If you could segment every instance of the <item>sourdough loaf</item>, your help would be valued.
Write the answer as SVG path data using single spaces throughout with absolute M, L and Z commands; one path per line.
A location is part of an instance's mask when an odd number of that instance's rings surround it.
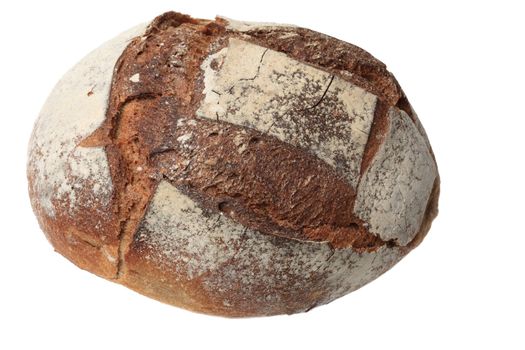
M 421 242 L 438 210 L 439 180 L 435 159 L 422 126 L 399 85 L 384 64 L 356 46 L 310 30 L 288 25 L 245 23 L 219 17 L 210 22 L 170 11 L 117 37 L 89 54 L 60 80 L 42 110 L 31 137 L 27 170 L 31 203 L 44 233 L 55 249 L 79 267 L 160 301 L 204 313 L 236 317 L 302 312 L 331 301 L 366 284 L 390 268 Z

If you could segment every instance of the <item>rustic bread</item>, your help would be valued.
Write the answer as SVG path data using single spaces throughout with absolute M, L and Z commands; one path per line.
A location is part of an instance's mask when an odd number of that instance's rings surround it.
M 385 65 L 360 48 L 308 29 L 287 25 L 243 23 L 220 17 L 210 22 L 170 11 L 117 37 L 89 54 L 60 80 L 43 108 L 30 141 L 28 174 L 31 202 L 44 233 L 55 249 L 79 267 L 161 301 L 195 311 L 224 316 L 258 316 L 306 311 L 357 289 L 385 272 L 422 241 L 438 211 L 439 179 L 434 157 L 422 126 L 399 85 Z

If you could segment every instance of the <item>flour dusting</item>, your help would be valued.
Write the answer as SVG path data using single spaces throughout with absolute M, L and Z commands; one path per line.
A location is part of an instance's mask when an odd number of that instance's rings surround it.
M 143 33 L 146 25 L 139 25 L 113 39 L 92 52 L 71 69 L 57 84 L 47 100 L 36 123 L 30 143 L 28 167 L 34 178 L 33 184 L 38 204 L 48 216 L 54 216 L 57 209 L 54 205 L 59 205 L 71 214 L 83 199 L 79 197 L 81 192 L 83 198 L 96 198 L 101 205 L 108 205 L 113 189 L 106 155 L 103 148 L 86 148 L 77 146 L 81 141 L 99 127 L 105 119 L 114 66 L 130 39 Z M 80 203 L 86 205 L 91 203 Z
M 309 65 L 297 61 L 282 53 L 240 40 L 231 38 L 228 46 L 207 58 L 200 67 L 204 73 L 204 99 L 197 113 L 200 117 L 219 120 L 255 129 L 276 137 L 280 140 L 302 148 L 314 154 L 344 175 L 355 189 L 359 179 L 359 173 L 361 161 L 374 115 L 377 97 L 345 80 Z

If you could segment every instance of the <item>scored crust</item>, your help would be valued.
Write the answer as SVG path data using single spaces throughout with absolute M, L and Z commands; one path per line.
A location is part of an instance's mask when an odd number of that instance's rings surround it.
M 89 133 L 75 133 L 76 147 L 71 151 L 104 150 L 111 196 L 108 204 L 82 203 L 98 221 L 105 212 L 104 228 L 113 235 L 110 241 L 103 239 L 101 225 L 79 219 L 78 211 L 68 211 L 52 200 L 53 215 L 45 211 L 37 178 L 43 166 L 34 160 L 44 147 L 32 146 L 28 170 L 32 202 L 42 226 L 56 249 L 79 266 L 162 301 L 202 312 L 231 316 L 252 316 L 306 311 L 356 289 L 385 272 L 422 240 L 437 212 L 439 181 L 433 156 L 420 125 L 397 82 L 382 63 L 355 46 L 306 29 L 288 26 L 236 24 L 222 17 L 210 22 L 171 12 L 156 18 L 144 33 L 125 44 L 114 67 L 105 116 Z M 381 155 L 402 151 L 413 152 L 385 169 Z M 395 194 L 413 199 L 389 212 L 388 197 Z M 89 167 L 91 182 L 103 179 L 96 167 Z M 410 215 L 409 222 L 395 219 L 401 214 Z M 406 171 L 400 175 L 395 165 L 399 163 Z M 68 182 L 80 182 L 69 173 Z M 403 128 L 393 121 L 402 118 Z M 97 92 L 88 90 L 86 96 L 91 97 Z M 80 202 L 90 196 L 79 194 Z M 386 181 L 373 181 L 381 175 Z
M 57 84 L 44 105 L 34 127 L 29 146 L 27 170 L 31 203 L 43 230 L 55 249 L 80 267 L 107 278 L 113 277 L 116 271 L 117 251 L 119 241 L 117 224 L 118 218 L 115 211 L 114 186 L 115 179 L 111 178 L 107 155 L 102 147 L 81 147 L 79 143 L 93 132 L 104 122 L 115 64 L 131 39 L 144 32 L 146 25 L 142 24 L 123 33 L 92 52 L 65 74 Z

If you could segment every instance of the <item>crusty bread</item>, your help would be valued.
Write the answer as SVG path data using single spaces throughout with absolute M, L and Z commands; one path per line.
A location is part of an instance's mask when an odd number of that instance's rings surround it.
M 422 241 L 438 211 L 439 177 L 430 144 L 405 95 L 385 65 L 360 48 L 311 30 L 287 25 L 243 23 L 220 17 L 210 22 L 171 12 L 158 16 L 151 24 L 138 26 L 98 48 L 69 71 L 56 86 L 41 112 L 30 142 L 28 172 L 30 199 L 43 231 L 56 250 L 78 266 L 158 300 L 195 311 L 224 316 L 258 316 L 306 311 L 357 289 L 385 272 Z

